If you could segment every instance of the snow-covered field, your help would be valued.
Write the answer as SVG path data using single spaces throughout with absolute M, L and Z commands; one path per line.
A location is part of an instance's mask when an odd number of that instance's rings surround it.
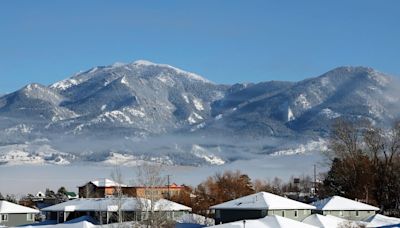
M 115 167 L 114 165 L 102 163 L 75 163 L 68 165 L 53 165 L 49 164 L 45 165 L 12 165 L 0 166 L 0 192 L 3 194 L 13 194 L 20 196 L 29 193 L 36 193 L 39 191 L 43 191 L 47 188 L 56 190 L 61 186 L 65 186 L 68 190 L 77 191 L 77 187 L 89 180 L 102 177 L 110 177 Z M 227 164 L 216 166 L 189 167 L 185 166 L 166 166 L 163 173 L 172 175 L 170 180 L 179 184 L 196 185 L 211 175 L 226 170 L 240 170 L 248 175 L 252 178 L 272 179 L 276 177 L 286 180 L 291 176 L 312 175 L 313 171 L 313 165 L 316 164 L 320 172 L 325 171 L 326 167 L 323 163 L 323 157 L 318 154 L 315 153 L 311 154 L 297 154 L 285 156 L 265 156 L 261 159 L 247 160 L 238 161 Z M 122 166 L 121 169 L 125 183 L 132 184 L 135 178 L 136 168 L 129 166 Z

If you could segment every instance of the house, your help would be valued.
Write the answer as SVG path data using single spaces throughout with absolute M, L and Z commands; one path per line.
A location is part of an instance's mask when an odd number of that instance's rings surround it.
M 307 224 L 291 219 L 283 217 L 276 215 L 270 215 L 263 218 L 251 220 L 242 220 L 234 222 L 227 223 L 219 225 L 212 226 L 212 227 L 219 228 L 237 228 L 241 227 L 252 228 L 317 228 L 317 226 L 315 226 Z
M 344 219 L 329 215 L 325 216 L 326 215 L 316 214 L 312 214 L 303 220 L 302 222 L 308 224 L 322 228 L 331 228 L 352 227 L 365 227 L 360 225 L 364 225 L 367 224 L 362 222 L 356 221 L 352 221 Z
M 137 221 L 146 220 L 151 209 L 150 206 L 152 205 L 150 200 L 142 198 L 81 198 L 54 205 L 40 210 L 45 213 L 48 220 L 55 220 L 59 223 L 63 223 L 83 216 L 89 216 L 95 219 L 100 224 L 106 224 L 116 222 L 118 221 L 118 212 L 121 212 L 121 214 L 123 221 Z M 178 218 L 185 214 L 190 212 L 191 208 L 165 199 L 161 199 L 154 203 L 153 204 L 153 210 L 157 213 L 165 213 L 162 215 L 169 219 L 173 219 Z
M 79 191 L 79 198 L 102 198 L 114 195 L 117 188 L 121 188 L 122 191 L 124 195 L 130 196 L 132 195 L 127 188 L 129 186 L 119 183 L 118 183 L 112 180 L 104 178 L 100 178 L 102 179 L 97 179 L 89 182 L 84 185 L 78 187 Z
M 363 203 L 353 200 L 338 196 L 335 196 L 324 199 L 315 202 L 311 204 L 316 207 L 315 212 L 324 215 L 332 215 L 340 218 L 352 220 L 357 220 L 359 221 L 375 215 L 379 208 Z
M 109 179 L 104 178 L 91 181 L 82 186 L 78 187 L 79 189 L 79 198 L 102 198 L 111 196 L 115 195 L 117 188 L 121 189 L 123 195 L 127 197 L 135 197 L 150 198 L 157 198 L 159 199 L 164 198 L 168 198 L 174 195 L 181 194 L 179 193 L 187 188 L 182 185 L 180 186 L 174 183 L 168 186 L 155 186 L 151 187 L 145 186 L 129 186 L 124 184 L 118 183 Z
M 28 224 L 36 222 L 35 221 L 35 215 L 39 213 L 39 211 L 34 209 L 9 202 L 4 200 L 0 200 L 0 226 L 16 226 Z
M 396 224 L 398 228 L 399 226 L 400 228 L 400 218 L 390 217 L 379 214 L 376 214 L 362 221 L 368 222 L 367 223 L 366 227 L 388 227 L 393 226 L 394 228 Z
M 131 192 L 133 192 L 133 196 L 137 197 L 148 198 L 151 196 L 153 198 L 167 198 L 171 197 L 175 195 L 178 195 L 187 188 L 183 185 L 178 185 L 174 183 L 173 184 L 165 186 L 156 186 L 152 187 L 140 186 L 134 186 L 129 188 L 131 188 Z
M 215 210 L 215 218 L 216 224 L 225 223 L 246 219 L 255 219 L 262 218 L 266 216 L 275 215 L 301 221 L 310 215 L 312 210 L 316 210 L 314 206 L 306 204 L 270 193 L 264 192 L 261 192 L 246 196 L 220 204 L 210 207 L 210 209 Z

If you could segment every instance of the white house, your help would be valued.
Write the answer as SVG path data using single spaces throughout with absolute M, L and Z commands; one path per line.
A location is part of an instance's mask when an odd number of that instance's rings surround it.
M 366 223 L 367 221 L 367 226 L 365 227 L 378 227 L 394 225 L 398 225 L 399 228 L 400 226 L 400 218 L 390 217 L 379 214 L 376 214 L 364 220 Z
M 42 209 L 42 211 L 47 213 L 48 220 L 56 220 L 61 223 L 67 221 L 83 216 L 90 216 L 97 220 L 99 224 L 106 224 L 116 222 L 118 218 L 117 214 L 120 210 L 124 221 L 138 221 L 146 219 L 151 208 L 151 200 L 140 198 L 80 198 L 55 205 Z M 165 199 L 161 199 L 153 204 L 153 208 L 152 210 L 158 213 L 165 213 L 165 216 L 170 219 L 174 219 L 182 216 L 182 215 L 190 212 L 191 208 Z
M 359 221 L 375 215 L 379 208 L 360 202 L 342 197 L 338 196 L 335 196 L 324 199 L 315 202 L 311 204 L 316 207 L 316 212 L 325 215 L 332 215 L 341 218 L 353 220 L 357 220 Z
M 223 203 L 210 207 L 210 209 L 215 210 L 215 216 L 216 224 L 236 221 L 246 219 L 255 219 L 262 218 L 269 215 L 277 215 L 293 219 L 299 221 L 301 221 L 308 216 L 311 215 L 311 211 L 317 209 L 313 206 L 283 197 L 271 193 L 263 192 L 259 192 Z
M 36 222 L 35 221 L 35 214 L 39 214 L 39 211 L 31 208 L 12 203 L 4 200 L 0 200 L 0 226 L 16 226 L 28 224 Z
M 364 225 L 367 224 L 359 221 L 353 221 L 344 219 L 329 215 L 313 214 L 303 220 L 302 222 L 308 224 L 318 227 L 323 228 L 331 228 L 352 227 L 360 227 L 360 225 Z

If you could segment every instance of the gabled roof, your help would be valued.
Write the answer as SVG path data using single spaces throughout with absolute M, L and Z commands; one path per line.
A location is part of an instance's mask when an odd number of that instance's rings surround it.
M 54 212 L 61 211 L 66 211 L 70 212 L 75 211 L 118 211 L 118 205 L 121 205 L 121 211 L 146 211 L 146 208 L 149 208 L 151 204 L 150 200 L 142 198 L 124 198 L 120 199 L 116 198 L 81 198 L 77 199 L 68 201 L 48 207 L 42 209 L 42 211 L 50 211 Z M 164 211 L 191 211 L 191 208 L 165 199 L 160 199 L 162 200 L 157 201 L 154 206 L 155 210 Z
M 299 222 L 295 220 L 275 215 L 271 215 L 260 219 L 248 220 L 244 220 L 246 221 L 245 226 L 247 228 L 316 228 L 317 226 L 310 225 L 305 223 Z M 234 228 L 243 227 L 243 220 L 239 221 L 213 226 L 211 227 L 220 228 Z
M 100 179 L 96 179 L 89 182 L 93 184 L 97 187 L 119 187 L 117 186 L 123 187 L 127 187 L 127 185 L 119 183 L 109 179 L 105 178 L 98 178 Z
M 39 210 L 37 210 L 27 207 L 12 203 L 4 200 L 0 200 L 0 214 L 15 214 L 34 213 L 39 213 Z
M 349 199 L 343 197 L 337 196 L 333 196 L 328 198 L 317 201 L 311 204 L 314 205 L 317 209 L 318 210 L 364 210 L 375 211 L 379 211 L 379 208 L 363 203 Z
M 289 209 L 315 209 L 315 207 L 310 205 L 293 200 L 283 197 L 271 193 L 263 192 L 256 193 L 223 203 L 210 207 L 212 209 L 260 209 L 274 210 Z
M 377 214 L 370 217 L 363 221 L 368 222 L 368 223 L 366 227 L 379 227 L 393 225 L 399 225 L 400 227 L 400 218 L 390 217 L 379 214 Z
M 329 228 L 340 227 L 340 225 L 348 221 L 332 216 L 326 216 L 318 214 L 313 214 L 309 216 L 302 221 L 304 223 L 316 226 L 322 228 Z

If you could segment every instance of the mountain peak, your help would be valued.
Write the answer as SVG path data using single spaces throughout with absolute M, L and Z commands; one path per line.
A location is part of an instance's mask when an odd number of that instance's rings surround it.
M 376 71 L 373 68 L 364 66 L 340 66 L 330 70 L 333 72 L 369 72 L 367 73 Z
M 150 66 L 163 68 L 167 68 L 175 71 L 176 73 L 184 75 L 191 79 L 204 82 L 204 83 L 208 83 L 215 84 L 207 79 L 206 79 L 201 76 L 194 73 L 188 72 L 184 70 L 172 66 L 167 64 L 163 64 L 155 63 L 145 60 L 137 60 L 132 63 L 132 65 L 139 66 L 146 66 L 144 67 Z

